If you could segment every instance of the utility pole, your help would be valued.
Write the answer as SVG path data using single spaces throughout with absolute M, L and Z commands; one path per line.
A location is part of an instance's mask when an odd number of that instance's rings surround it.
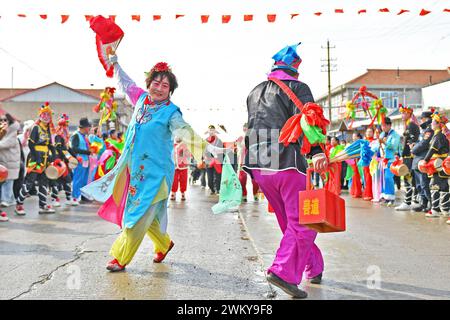
M 332 119 L 332 115 L 331 94 L 331 72 L 333 72 L 337 71 L 336 67 L 338 66 L 335 64 L 331 64 L 332 61 L 336 61 L 338 59 L 333 59 L 331 58 L 330 49 L 334 49 L 335 47 L 336 46 L 331 47 L 329 42 L 331 41 L 327 40 L 327 46 L 325 47 L 320 47 L 323 49 L 327 49 L 327 59 L 321 59 L 321 61 L 325 61 L 328 63 L 320 65 L 323 68 L 325 68 L 325 70 L 322 69 L 321 72 L 327 72 L 328 74 L 328 102 L 329 114 L 330 128 L 331 128 Z
M 12 94 L 14 87 L 14 67 L 11 67 L 11 86 L 10 93 L 12 96 Z

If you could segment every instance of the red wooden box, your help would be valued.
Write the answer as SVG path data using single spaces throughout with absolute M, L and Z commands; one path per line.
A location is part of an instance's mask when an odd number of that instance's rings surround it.
M 345 220 L 345 200 L 341 198 L 337 195 L 325 189 L 319 189 L 317 190 L 307 190 L 299 192 L 299 223 L 317 231 L 321 233 L 345 231 L 346 227 Z

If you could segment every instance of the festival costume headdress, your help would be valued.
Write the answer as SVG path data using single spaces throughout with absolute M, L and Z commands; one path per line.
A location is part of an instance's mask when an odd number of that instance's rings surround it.
M 402 113 L 407 113 L 411 115 L 411 121 L 418 125 L 419 125 L 419 122 L 414 114 L 414 112 L 413 108 L 406 106 L 401 105 L 403 104 L 399 104 L 399 112 Z M 409 123 L 409 121 L 406 122 Z
M 149 72 L 145 72 L 146 77 L 151 77 L 151 75 L 155 72 L 168 72 L 172 73 L 172 70 L 170 66 L 165 62 L 159 62 L 153 66 Z
M 50 131 L 53 135 L 55 133 L 55 129 L 52 118 L 53 112 L 49 104 L 49 102 L 45 102 L 43 106 L 42 104 L 41 107 L 39 110 L 39 118 L 36 122 L 36 124 L 39 124 L 41 122 L 40 118 L 42 114 L 47 113 L 50 115 L 50 120 L 48 124 L 50 129 Z
M 402 104 L 399 104 L 399 112 L 402 113 L 413 113 L 413 109 L 412 108 L 407 106 L 403 106 Z
M 58 125 L 55 130 L 56 135 L 59 135 L 63 137 L 66 143 L 68 142 L 69 138 L 69 133 L 68 128 L 69 122 L 69 118 L 67 114 L 62 114 L 59 120 L 58 121 Z
M 446 126 L 444 125 L 448 123 L 448 118 L 444 115 L 440 113 L 437 111 L 435 111 L 431 116 L 432 120 L 436 121 L 438 123 L 442 126 Z
M 297 44 L 285 47 L 279 51 L 272 57 L 275 61 L 272 67 L 272 71 L 280 69 L 290 70 L 298 74 L 298 68 L 302 61 L 302 60 L 296 51 L 298 46 L 302 43 L 300 42 Z

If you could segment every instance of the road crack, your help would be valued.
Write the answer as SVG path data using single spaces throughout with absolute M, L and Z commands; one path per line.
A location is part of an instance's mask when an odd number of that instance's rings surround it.
M 60 265 L 59 265 L 48 273 L 40 276 L 42 279 L 34 282 L 29 286 L 27 290 L 11 298 L 10 300 L 14 300 L 18 299 L 27 294 L 28 294 L 39 285 L 42 285 L 51 280 L 53 276 L 57 271 L 74 262 L 80 259 L 84 254 L 88 253 L 97 252 L 93 250 L 84 250 L 83 247 L 86 243 L 93 240 L 106 238 L 110 236 L 118 234 L 116 231 L 115 233 L 99 236 L 93 237 L 85 240 L 75 247 L 74 254 L 74 258 Z

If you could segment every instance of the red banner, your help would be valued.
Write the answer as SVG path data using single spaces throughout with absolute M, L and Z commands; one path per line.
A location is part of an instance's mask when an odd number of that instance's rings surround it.
M 232 15 L 221 15 L 221 24 L 227 24 L 231 22 Z M 266 14 L 267 22 L 271 23 L 276 22 L 277 14 Z M 248 22 L 254 20 L 254 14 L 243 14 L 243 21 Z M 425 9 L 421 9 L 418 13 L 419 16 L 425 16 L 433 12 Z M 346 13 L 349 14 L 349 11 L 346 12 L 342 7 L 338 9 L 334 9 L 334 14 L 342 14 Z M 201 23 L 208 23 L 209 21 L 210 15 L 201 15 Z M 141 15 L 131 15 L 131 20 L 139 22 L 141 21 Z M 70 15 L 60 15 L 62 24 L 66 22 L 69 19 Z M 389 8 L 380 8 L 377 12 L 383 13 L 387 13 L 391 12 Z M 402 15 L 405 13 L 410 13 L 411 11 L 407 9 L 401 9 L 396 15 Z M 161 20 L 162 16 L 160 15 L 153 15 L 152 17 L 153 21 Z M 299 16 L 299 13 L 290 13 L 290 19 L 292 20 L 298 16 Z M 358 15 L 365 13 L 367 13 L 367 9 L 359 9 L 357 12 Z M 48 19 L 48 14 L 39 14 L 39 17 L 44 20 Z M 90 21 L 93 17 L 93 15 L 84 15 L 86 21 Z M 176 14 L 174 19 L 178 19 L 185 16 L 185 14 Z M 319 11 L 312 13 L 316 16 L 320 16 L 325 13 Z M 116 15 L 109 15 L 109 17 L 114 23 L 115 21 Z M 23 18 L 29 17 L 25 14 L 17 14 L 18 17 Z M 445 13 L 450 13 L 450 8 L 446 8 L 441 11 Z

